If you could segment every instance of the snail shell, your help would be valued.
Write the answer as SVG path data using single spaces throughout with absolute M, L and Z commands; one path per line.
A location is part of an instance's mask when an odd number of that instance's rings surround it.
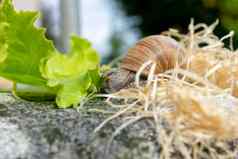
M 174 68 L 177 61 L 181 61 L 177 58 L 180 58 L 181 52 L 179 43 L 173 39 L 169 37 L 160 35 L 153 35 L 155 36 L 150 36 L 143 39 L 136 43 L 135 46 L 129 49 L 127 54 L 122 60 L 120 67 L 120 69 L 114 72 L 111 72 L 106 75 L 106 79 L 104 83 L 105 92 L 109 93 L 116 92 L 131 85 L 134 79 L 135 73 L 139 70 L 142 65 L 150 60 L 156 63 L 156 67 L 155 74 L 161 73 L 167 70 Z M 148 75 L 150 68 L 151 67 L 147 67 L 143 73 L 144 76 Z
M 129 71 L 137 72 L 142 65 L 150 60 L 155 63 L 157 64 L 155 72 L 156 74 L 161 73 L 167 70 L 174 68 L 176 61 L 178 61 L 180 49 L 179 43 L 173 39 L 169 37 L 160 35 L 155 35 L 144 38 L 137 43 L 136 42 L 135 46 L 130 49 L 129 49 L 127 54 L 122 61 L 121 66 L 122 69 L 131 70 Z M 147 67 L 143 73 L 145 75 L 147 75 L 151 67 Z

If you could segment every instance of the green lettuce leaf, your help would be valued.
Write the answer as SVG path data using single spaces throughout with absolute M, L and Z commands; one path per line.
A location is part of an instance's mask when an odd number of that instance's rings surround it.
M 99 58 L 96 51 L 92 48 L 90 43 L 86 40 L 72 35 L 71 44 L 71 51 L 67 54 L 63 54 L 58 52 L 53 45 L 53 43 L 44 37 L 45 30 L 41 28 L 36 28 L 34 24 L 38 16 L 37 12 L 22 11 L 16 12 L 12 4 L 12 0 L 3 0 L 0 6 L 0 76 L 9 79 L 18 84 L 14 90 L 14 94 L 18 95 L 23 98 L 28 99 L 33 96 L 36 98 L 44 97 L 48 95 L 52 97 L 56 97 L 56 103 L 61 108 L 65 108 L 78 105 L 83 99 L 99 89 L 101 81 L 101 78 L 99 72 Z M 35 92 L 34 96 L 30 94 Z M 25 83 L 24 87 L 20 86 Z
M 44 29 L 35 27 L 34 24 L 38 16 L 37 12 L 22 11 L 18 12 L 13 9 L 12 0 L 4 0 L 0 7 L 0 76 L 22 83 L 36 85 L 45 85 L 46 81 L 42 76 L 39 70 L 40 59 L 47 56 L 55 50 L 51 41 L 47 40 L 44 35 Z
M 48 80 L 48 87 L 54 87 L 58 88 L 58 93 L 56 99 L 57 105 L 62 108 L 66 108 L 72 105 L 77 105 L 84 98 L 88 95 L 88 93 L 98 89 L 100 84 L 99 65 L 99 58 L 97 52 L 92 48 L 90 43 L 86 40 L 72 35 L 71 44 L 71 49 L 69 53 L 65 54 L 60 53 L 56 52 L 43 60 L 42 59 L 41 72 L 44 78 Z

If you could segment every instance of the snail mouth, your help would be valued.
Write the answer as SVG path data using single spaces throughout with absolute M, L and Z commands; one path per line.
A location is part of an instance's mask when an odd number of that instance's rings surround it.
M 232 39 L 233 34 L 231 33 L 220 39 L 212 33 L 218 23 L 216 22 L 210 26 L 203 24 L 194 25 L 192 20 L 190 25 L 188 34 L 181 34 L 175 30 L 170 30 L 162 34 L 171 37 L 177 37 L 180 48 L 184 52 L 182 65 L 179 58 L 172 59 L 174 65 L 165 61 L 170 58 L 167 56 L 163 57 L 160 64 L 172 66 L 163 72 L 157 72 L 158 63 L 149 60 L 140 66 L 136 73 L 133 87 L 121 89 L 120 91 L 110 94 L 102 95 L 107 98 L 107 103 L 115 110 L 114 114 L 105 120 L 95 131 L 99 131 L 105 124 L 114 119 L 120 117 L 126 121 L 118 128 L 112 136 L 112 138 L 119 134 L 121 130 L 144 118 L 149 119 L 153 121 L 158 143 L 161 147 L 160 151 L 160 155 L 168 159 L 175 154 L 179 153 L 184 158 L 202 158 L 206 156 L 209 158 L 233 158 L 237 157 L 238 147 L 231 144 L 238 139 L 238 82 L 238 54 L 233 50 L 232 43 L 229 49 L 224 47 L 223 41 L 227 38 Z M 145 69 L 147 77 L 144 84 L 141 84 Z M 155 57 L 161 59 L 162 54 Z M 201 45 L 201 43 L 206 43 L 206 45 Z

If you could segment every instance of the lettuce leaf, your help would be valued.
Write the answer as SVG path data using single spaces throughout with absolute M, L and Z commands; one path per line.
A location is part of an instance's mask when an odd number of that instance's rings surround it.
M 72 104 L 77 105 L 92 89 L 97 90 L 100 83 L 99 66 L 99 58 L 97 52 L 92 48 L 90 43 L 86 40 L 72 35 L 71 42 L 71 49 L 69 53 L 65 54 L 59 53 L 57 52 L 46 58 L 42 62 L 41 68 L 41 72 L 44 78 L 48 80 L 47 86 L 52 87 L 58 87 L 58 92 L 56 100 L 58 106 L 62 108 L 66 108 Z
M 34 25 L 35 20 L 39 16 L 37 12 L 22 11 L 20 12 L 15 11 L 11 0 L 4 0 L 0 8 L 0 63 L 0 76 L 22 83 L 30 84 L 35 85 L 45 85 L 46 81 L 42 76 L 39 70 L 40 59 L 47 56 L 55 50 L 53 45 L 51 41 L 47 40 L 44 35 L 45 30 L 41 28 L 37 29 Z
M 62 54 L 54 47 L 53 43 L 45 38 L 45 29 L 41 28 L 36 28 L 34 24 L 38 16 L 37 12 L 22 11 L 16 12 L 12 4 L 12 0 L 4 0 L 0 5 L 0 76 L 11 80 L 17 83 L 21 83 L 31 86 L 28 88 L 34 88 L 34 92 L 47 94 L 47 92 L 52 95 L 56 96 L 56 103 L 61 108 L 65 108 L 78 105 L 81 101 L 91 93 L 99 90 L 101 78 L 99 72 L 99 65 L 100 61 L 97 52 L 93 49 L 88 41 L 82 38 L 76 36 L 72 36 L 71 43 L 71 49 L 68 54 Z M 31 90 L 24 90 L 24 92 L 31 92 Z M 14 93 L 18 94 L 16 90 Z

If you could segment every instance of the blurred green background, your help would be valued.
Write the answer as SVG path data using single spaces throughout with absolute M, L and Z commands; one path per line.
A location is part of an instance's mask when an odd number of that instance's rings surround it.
M 115 0 L 120 8 L 125 12 L 128 17 L 138 18 L 138 22 L 134 24 L 134 27 L 139 28 L 142 36 L 147 36 L 153 34 L 157 34 L 172 27 L 177 28 L 182 32 L 186 32 L 191 18 L 195 19 L 196 23 L 200 22 L 209 24 L 213 23 L 216 19 L 220 19 L 220 23 L 215 32 L 218 36 L 222 36 L 226 34 L 231 30 L 234 30 L 238 34 L 238 0 L 145 0 Z M 236 34 L 235 41 L 237 47 L 237 41 L 238 39 Z
M 115 0 L 119 8 L 125 12 L 128 17 L 128 21 L 133 20 L 135 21 L 132 27 L 139 29 L 140 33 L 142 37 L 155 34 L 158 34 L 170 28 L 176 28 L 183 32 L 187 32 L 188 28 L 191 18 L 194 18 L 196 23 L 200 23 L 200 22 L 208 24 L 215 22 L 218 18 L 220 22 L 218 26 L 215 31 L 215 34 L 221 37 L 229 33 L 230 29 L 235 31 L 234 42 L 234 48 L 238 48 L 238 0 Z

